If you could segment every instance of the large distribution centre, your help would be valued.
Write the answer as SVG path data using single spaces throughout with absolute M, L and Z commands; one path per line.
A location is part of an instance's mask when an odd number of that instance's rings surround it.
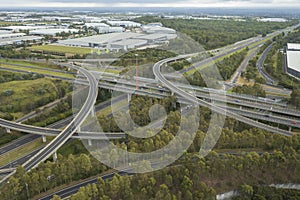
M 287 46 L 287 72 L 288 74 L 297 78 L 300 79 L 300 44 L 288 43 Z

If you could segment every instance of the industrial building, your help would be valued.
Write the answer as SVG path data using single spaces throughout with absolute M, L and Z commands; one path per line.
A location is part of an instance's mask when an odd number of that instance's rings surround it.
M 287 46 L 287 50 L 290 51 L 300 51 L 300 44 L 292 43 L 288 43 Z
M 124 32 L 120 33 L 112 33 L 92 36 L 72 39 L 62 40 L 58 41 L 58 44 L 68 46 L 89 47 L 96 48 L 100 48 L 112 50 L 124 50 L 126 51 L 130 49 L 147 46 L 147 45 L 160 44 L 166 43 L 169 40 L 177 37 L 176 34 L 144 34 L 129 32 Z
M 97 28 L 100 34 L 101 33 L 120 33 L 125 31 L 126 30 L 122 27 L 99 27 Z
M 112 26 L 117 26 L 127 28 L 137 27 L 141 27 L 141 24 L 139 23 L 134 22 L 130 21 L 108 21 L 106 22 Z
M 77 33 L 80 31 L 76 29 L 65 29 L 57 28 L 53 28 L 51 29 L 41 29 L 29 31 L 29 34 L 32 35 L 39 35 L 43 36 L 46 35 L 53 36 L 57 36 L 57 34 L 64 33 L 62 32 L 69 33 Z
M 93 28 L 104 27 L 108 27 L 110 26 L 104 23 L 85 23 L 85 26 L 88 28 L 92 27 Z
M 287 46 L 286 56 L 287 58 L 287 73 L 292 76 L 296 78 L 300 79 L 300 44 L 288 43 Z
M 13 44 L 18 45 L 20 45 L 26 42 L 30 44 L 35 43 L 35 44 L 43 42 L 42 41 L 43 37 L 35 36 L 28 36 L 24 35 L 24 36 L 15 37 L 5 38 L 0 38 L 0 46 L 4 46 L 15 45 Z
M 115 42 L 112 42 L 107 48 L 111 50 L 123 50 L 128 51 L 129 49 L 133 49 L 139 47 L 147 45 L 147 41 L 146 40 L 132 39 L 126 39 L 128 40 L 123 40 Z
M 43 37 L 32 36 L 28 36 L 24 33 L 12 33 L 11 31 L 1 30 L 0 31 L 0 46 L 18 45 L 20 45 L 24 43 L 24 42 L 31 43 L 39 43 L 42 41 Z
M 135 38 L 140 39 L 146 40 L 149 44 L 158 44 L 163 43 L 169 40 L 173 39 L 177 37 L 175 34 L 161 34 L 155 33 L 153 34 L 143 34 L 140 36 L 135 37 Z
M 9 39 L 13 38 L 22 37 L 26 35 L 25 33 L 10 33 L 8 34 L 2 34 L 0 35 L 0 39 Z
M 125 40 L 127 39 L 141 35 L 142 34 L 130 33 L 111 33 L 109 34 L 105 34 L 92 36 L 79 38 L 63 40 L 58 41 L 58 43 L 63 45 L 70 46 L 89 47 L 101 47 L 105 48 L 108 44 L 117 41 Z
M 13 32 L 5 30 L 0 30 L 0 35 L 9 34 L 11 34 Z
M 30 31 L 42 29 L 55 28 L 55 26 L 9 26 L 5 27 L 1 27 L 0 30 L 4 30 L 14 32 L 26 31 Z
M 118 26 L 112 27 L 107 24 L 103 23 L 85 23 L 85 26 L 88 28 L 93 28 L 98 30 L 98 32 L 102 34 L 107 33 L 120 33 L 125 31 L 125 28 L 121 26 Z
M 164 27 L 157 25 L 145 25 L 147 26 L 143 26 L 142 29 L 144 32 L 149 33 L 157 33 L 170 34 L 174 34 L 177 32 L 173 29 Z

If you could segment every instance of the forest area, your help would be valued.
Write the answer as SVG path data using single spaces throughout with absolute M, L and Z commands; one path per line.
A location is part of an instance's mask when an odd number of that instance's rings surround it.
M 205 108 L 201 108 L 200 127 L 190 148 L 180 159 L 166 169 L 142 175 L 126 176 L 120 176 L 116 174 L 112 180 L 102 180 L 100 177 L 98 183 L 80 189 L 78 193 L 71 198 L 72 200 L 121 199 L 168 199 L 172 200 L 179 199 L 214 199 L 217 193 L 238 189 L 240 185 L 247 184 L 253 186 L 291 182 L 299 183 L 300 177 L 299 136 L 285 137 L 250 127 L 230 118 L 226 119 L 225 125 L 220 138 L 213 151 L 206 158 L 199 158 L 197 154 L 203 142 L 209 123 L 210 111 Z M 16 175 L 10 178 L 8 184 L 2 185 L 0 189 L 0 195 L 1 199 L 17 200 L 26 198 L 26 183 L 31 197 L 62 185 L 67 184 L 93 176 L 98 176 L 109 169 L 91 156 L 82 152 L 78 152 L 64 156 L 60 155 L 55 163 L 50 160 L 27 173 L 22 167 L 18 167 Z M 150 119 L 145 115 L 152 105 L 159 103 L 166 108 L 168 115 L 166 125 L 160 133 L 148 139 L 139 139 L 127 138 L 131 141 L 128 144 L 125 139 L 113 141 L 118 147 L 125 148 L 127 143 L 128 151 L 135 152 L 148 152 L 161 148 L 170 142 L 178 131 L 180 119 L 179 107 L 175 103 L 174 99 L 157 100 L 146 97 L 134 97 L 131 102 L 130 111 L 135 122 L 141 125 L 148 123 Z M 117 130 L 112 119 L 107 120 L 100 117 L 99 121 L 105 125 L 107 131 Z M 147 167 L 151 167 L 151 164 L 146 162 Z M 143 105 L 142 109 L 136 105 Z
M 209 20 L 187 19 L 167 19 L 160 17 L 145 16 L 135 19 L 136 23 L 137 22 L 145 24 L 155 22 L 161 22 L 165 26 L 186 34 L 203 46 L 204 49 L 209 50 L 214 49 L 238 42 L 239 41 L 243 40 L 260 35 L 264 36 L 273 31 L 285 28 L 299 22 L 295 21 L 292 21 L 284 23 L 272 22 L 264 23 L 251 19 L 246 19 L 246 21 L 224 20 Z

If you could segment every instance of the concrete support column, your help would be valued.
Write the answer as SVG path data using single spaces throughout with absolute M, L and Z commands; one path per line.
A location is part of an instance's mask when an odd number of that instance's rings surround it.
M 131 94 L 128 94 L 128 103 L 130 103 L 131 99 Z
M 292 130 L 292 127 L 289 127 L 289 132 L 293 131 Z
M 92 140 L 90 139 L 88 139 L 88 146 L 92 146 Z
M 91 111 L 92 118 L 93 117 L 95 117 L 95 109 L 94 107 Z
M 57 153 L 56 151 L 53 155 L 53 162 L 56 162 L 57 158 Z
M 6 132 L 9 133 L 11 133 L 11 129 L 7 128 L 6 127 Z
M 42 142 L 45 143 L 47 142 L 47 140 L 46 136 L 42 136 Z

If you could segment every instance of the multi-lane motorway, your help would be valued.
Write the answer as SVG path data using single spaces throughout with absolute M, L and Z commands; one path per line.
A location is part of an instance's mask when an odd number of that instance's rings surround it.
M 241 111 L 243 108 L 238 109 L 233 107 L 228 110 L 213 102 L 206 101 L 208 95 L 197 91 L 198 96 L 202 96 L 203 100 L 200 99 L 194 96 L 188 91 L 177 84 L 169 81 L 161 74 L 161 66 L 166 63 L 171 62 L 175 60 L 187 58 L 193 56 L 192 55 L 184 55 L 173 58 L 170 58 L 160 61 L 154 65 L 153 72 L 157 80 L 172 92 L 181 97 L 182 101 L 210 108 L 212 111 L 229 116 L 247 124 L 286 136 L 293 136 L 291 132 L 283 130 L 249 119 L 250 115 L 256 115 L 255 110 L 251 110 Z M 81 110 L 63 131 L 55 132 L 58 136 L 23 165 L 27 171 L 35 167 L 41 162 L 42 162 L 55 152 L 59 148 L 75 133 L 80 125 L 90 113 L 96 100 L 98 88 L 98 83 L 93 74 L 84 69 L 68 64 L 63 64 L 66 66 L 79 71 L 87 78 L 81 82 L 89 84 L 89 93 L 86 101 Z M 280 106 L 275 102 L 270 106 L 265 105 L 261 102 L 255 107 L 251 104 L 244 102 L 240 99 L 231 99 L 230 105 L 231 104 L 258 109 L 262 109 L 269 112 L 283 114 L 294 117 L 298 118 L 300 116 L 299 112 L 290 112 Z M 186 68 L 181 72 L 184 73 L 209 63 L 220 58 L 251 45 L 258 43 L 264 39 L 262 38 L 254 38 L 244 43 L 238 44 L 223 53 L 217 54 L 215 57 L 207 59 L 195 64 L 190 68 Z M 153 94 L 157 97 L 164 97 L 166 94 L 152 85 L 148 86 L 145 86 L 146 90 L 144 89 L 139 90 L 138 92 L 146 95 Z M 110 85 L 112 81 L 107 82 L 100 82 L 100 87 L 111 86 L 115 89 L 122 87 L 128 91 L 130 84 L 124 84 L 116 87 L 116 84 Z M 41 134 L 42 131 L 45 131 L 47 135 L 48 133 L 44 130 L 33 131 L 33 127 L 24 127 L 24 125 L 19 124 L 22 130 L 19 131 L 30 131 Z M 1 126 L 14 129 L 15 123 L 12 127 L 5 119 L 0 121 Z M 276 116 L 277 121 L 272 121 L 280 123 L 281 118 L 286 126 L 288 122 L 283 116 Z M 271 115 L 266 116 L 260 113 L 259 115 L 264 120 L 269 121 L 265 118 L 275 118 Z M 221 94 L 213 96 L 215 98 L 220 97 L 217 101 L 222 102 L 222 95 Z M 246 113 L 247 117 L 241 116 L 241 114 Z M 293 126 L 298 124 L 298 122 L 290 124 Z M 274 36 L 279 33 L 277 31 Z M 54 129 L 50 131 L 58 131 Z M 153 92 L 149 92 L 150 89 Z
M 44 136 L 54 136 L 54 137 L 61 133 L 61 130 L 49 128 L 37 127 L 34 126 L 17 123 L 10 121 L 2 119 L 0 119 L 0 123 L 2 127 L 8 128 L 14 130 L 26 133 L 29 133 Z M 72 135 L 72 138 L 82 139 L 86 139 L 101 140 L 106 138 L 106 137 L 110 139 L 119 139 L 125 136 L 124 135 L 123 133 L 105 133 L 91 132 L 79 131 L 75 130 L 76 133 Z
M 262 98 L 264 99 L 250 96 L 246 96 L 234 94 L 228 94 L 225 99 L 220 90 L 217 90 L 192 86 L 189 86 L 174 82 L 176 86 L 189 92 L 195 92 L 196 96 L 203 99 L 208 100 L 212 100 L 227 103 L 231 105 L 241 106 L 257 110 L 248 110 L 244 109 L 243 115 L 250 116 L 248 113 L 252 111 L 251 116 L 254 116 L 253 113 L 256 112 L 257 116 L 261 116 L 261 110 L 284 115 L 289 115 L 287 116 L 280 116 L 284 119 L 282 121 L 274 120 L 273 115 L 267 116 L 263 116 L 265 121 L 278 122 L 287 125 L 295 127 L 299 127 L 300 122 L 298 122 L 296 117 L 300 117 L 300 112 L 293 110 L 287 109 L 285 108 L 286 104 L 279 103 L 273 100 Z M 98 83 L 100 87 L 112 90 L 116 90 L 124 92 L 131 93 L 135 90 L 135 82 L 121 77 L 111 76 L 103 76 L 102 81 Z M 12 129 L 35 134 L 39 134 L 43 135 L 54 136 L 56 135 L 61 131 L 52 129 L 29 126 L 24 125 L 0 119 L 1 126 Z M 169 95 L 168 90 L 164 89 L 158 87 L 155 80 L 143 78 L 139 80 L 143 83 L 143 87 L 138 91 L 134 91 L 139 94 L 151 96 L 159 98 L 163 98 Z M 89 139 L 102 139 L 106 136 L 103 134 L 80 133 L 82 134 L 75 134 L 72 136 L 76 138 Z M 125 137 L 121 134 L 108 133 L 104 134 L 111 139 L 115 139 L 118 137 Z M 88 84 L 86 80 L 82 80 L 82 83 Z
M 44 148 L 41 150 L 26 162 L 23 166 L 27 171 L 32 169 L 33 168 L 38 166 L 38 164 L 44 161 L 58 150 L 76 131 L 88 116 L 94 108 L 94 105 L 96 101 L 98 92 L 98 82 L 94 76 L 86 70 L 84 69 L 73 66 L 69 66 L 76 70 L 80 71 L 87 78 L 90 88 L 89 86 L 89 91 L 88 96 L 84 104 L 79 112 L 68 126 L 53 140 Z M 15 171 L 3 178 L 1 181 L 1 183 L 15 173 Z
M 35 167 L 41 162 L 45 160 L 51 155 L 55 153 L 68 139 L 72 137 L 72 136 L 81 125 L 90 113 L 94 108 L 94 104 L 96 103 L 98 91 L 98 82 L 95 77 L 86 70 L 85 69 L 72 66 L 69 66 L 79 71 L 86 76 L 90 86 L 89 89 L 88 97 L 87 97 L 86 101 L 77 115 L 67 127 L 53 140 L 44 148 L 34 156 L 34 157 L 30 159 L 23 165 L 26 170 L 29 170 Z
M 28 134 L 23 137 L 16 140 L 0 148 L 0 155 L 6 154 L 15 149 L 16 148 L 20 148 L 20 147 L 38 139 L 41 136 L 32 134 Z M 0 167 L 0 168 L 1 175 L 6 175 L 10 173 L 8 172 L 2 173 L 2 171 L 1 170 L 6 169 L 11 169 L 11 170 L 17 166 L 17 165 L 21 165 L 25 163 L 28 159 L 34 156 L 41 148 L 35 150 L 24 156 L 17 159 L 11 159 L 11 162 L 5 165 Z M 124 100 L 128 100 L 126 95 L 121 95 L 117 97 L 112 99 L 113 100 L 108 100 L 95 106 L 95 111 L 97 112 L 102 110 L 114 104 Z M 72 121 L 73 117 L 74 116 L 72 116 L 50 125 L 49 124 L 48 128 L 52 128 L 59 129 L 64 127 Z M 110 135 L 106 135 L 107 138 L 111 140 Z M 121 133 L 119 133 L 121 138 L 121 135 L 124 135 L 125 138 L 125 134 Z M 97 138 L 100 139 L 100 137 Z
M 259 59 L 257 63 L 257 68 L 260 73 L 265 81 L 267 81 L 265 82 L 270 85 L 274 85 L 278 82 L 277 81 L 273 79 L 270 75 L 266 73 L 263 67 L 263 66 L 268 54 L 272 48 L 273 47 L 273 43 L 269 45 L 264 51 Z
M 224 113 L 228 116 L 252 126 L 266 130 L 271 132 L 280 134 L 286 136 L 290 136 L 294 135 L 292 134 L 288 131 L 282 130 L 250 119 L 242 116 L 235 113 L 222 108 L 212 103 L 209 103 L 203 100 L 201 100 L 196 97 L 188 92 L 185 91 L 179 88 L 173 83 L 169 81 L 162 75 L 161 70 L 161 66 L 165 64 L 166 63 L 171 62 L 175 60 L 177 60 L 181 57 L 173 57 L 175 58 L 171 58 L 165 59 L 156 63 L 153 68 L 153 72 L 156 78 L 166 87 L 171 91 L 194 104 L 200 105 L 201 106 L 210 108 L 213 111 L 220 114 L 224 114 Z

